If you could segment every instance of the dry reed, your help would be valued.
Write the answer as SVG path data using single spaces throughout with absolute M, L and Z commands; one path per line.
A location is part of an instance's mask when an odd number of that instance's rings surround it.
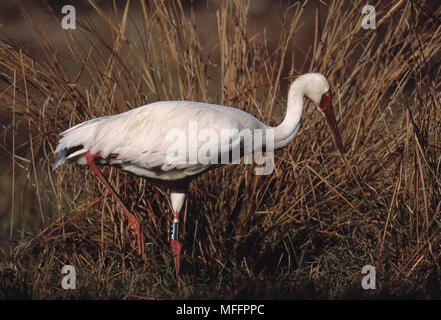
M 45 4 L 66 42 L 63 48 L 54 47 L 45 30 L 22 3 L 18 4 L 40 47 L 29 48 L 2 34 L 0 42 L 0 111 L 9 121 L 3 126 L 4 146 L 12 173 L 12 195 L 7 213 L 10 239 L 18 242 L 3 252 L 4 258 L 0 265 L 0 296 L 40 298 L 140 298 L 214 298 L 259 297 L 269 298 L 440 297 L 441 268 L 441 184 L 440 73 L 441 39 L 440 8 L 434 11 L 424 3 L 409 1 L 375 2 L 377 25 L 373 31 L 361 28 L 363 2 L 293 3 L 280 2 L 279 28 L 274 38 L 258 27 L 251 28 L 248 15 L 252 1 L 222 1 L 210 8 L 214 26 L 204 38 L 196 9 L 178 1 L 141 0 L 139 5 L 111 2 L 102 6 L 91 0 L 87 1 L 94 18 L 78 15 L 77 30 L 62 30 L 59 11 Z M 150 185 L 147 181 L 108 167 L 103 170 L 136 217 L 141 218 L 146 240 L 147 261 L 143 263 L 130 246 L 125 217 L 114 200 L 88 169 L 69 164 L 52 173 L 57 134 L 70 126 L 95 117 L 114 114 L 157 100 L 181 99 L 219 103 L 240 108 L 273 125 L 279 123 L 284 115 L 287 86 L 297 75 L 310 71 L 325 73 L 332 86 L 340 129 L 347 151 L 343 157 L 338 154 L 320 113 L 308 106 L 300 133 L 289 147 L 276 153 L 276 172 L 269 176 L 254 176 L 252 166 L 230 165 L 212 171 L 192 181 L 184 217 L 183 291 L 177 293 L 166 231 L 171 217 L 166 189 Z M 67 263 L 77 268 L 78 291 L 62 290 L 60 270 Z M 377 269 L 377 290 L 361 290 L 361 268 L 369 263 Z M 296 45 L 306 29 L 305 24 L 314 28 L 311 41 Z

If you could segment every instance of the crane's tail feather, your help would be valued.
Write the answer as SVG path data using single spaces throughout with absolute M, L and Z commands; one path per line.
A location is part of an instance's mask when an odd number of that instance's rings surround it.
M 53 170 L 60 166 L 66 162 L 66 160 L 70 160 L 84 155 L 87 153 L 87 149 L 84 148 L 83 145 L 79 145 L 71 148 L 64 148 L 54 151 L 59 154 L 58 155 L 54 165 Z
M 56 170 L 56 168 L 65 163 L 66 159 L 66 157 L 67 149 L 63 149 L 58 152 L 58 155 L 53 168 L 52 171 Z
M 58 155 L 53 168 L 54 170 L 63 164 L 68 160 L 78 159 L 78 164 L 85 164 L 85 154 L 88 150 L 86 145 L 90 145 L 93 139 L 95 129 L 98 124 L 110 117 L 102 117 L 86 121 L 66 130 L 60 134 L 61 138 L 54 152 L 54 153 Z

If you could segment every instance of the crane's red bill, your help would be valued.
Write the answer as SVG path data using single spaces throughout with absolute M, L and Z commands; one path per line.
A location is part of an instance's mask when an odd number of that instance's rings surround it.
M 344 153 L 345 152 L 341 137 L 339 132 L 338 125 L 336 120 L 334 111 L 332 103 L 332 97 L 330 89 L 329 91 L 328 91 L 324 94 L 320 103 L 320 107 L 324 114 L 338 149 L 339 149 L 340 153 Z

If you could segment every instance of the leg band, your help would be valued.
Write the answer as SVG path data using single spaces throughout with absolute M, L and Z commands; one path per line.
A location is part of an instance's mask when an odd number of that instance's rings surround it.
M 172 222 L 171 225 L 170 234 L 171 238 L 169 239 L 174 240 L 178 240 L 178 233 L 179 219 L 175 218 Z

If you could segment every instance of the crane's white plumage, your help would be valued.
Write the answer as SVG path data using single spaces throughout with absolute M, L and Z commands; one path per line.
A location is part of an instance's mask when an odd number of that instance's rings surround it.
M 184 201 L 188 178 L 217 165 L 190 161 L 188 159 L 195 159 L 189 144 L 183 144 L 184 152 L 177 152 L 184 156 L 173 162 L 166 158 L 172 144 L 177 142 L 166 138 L 171 131 L 177 129 L 185 135 L 189 135 L 189 124 L 193 123 L 199 130 L 210 129 L 219 139 L 212 142 L 218 150 L 217 157 L 221 157 L 223 152 L 229 152 L 240 144 L 241 137 L 238 133 L 245 129 L 274 130 L 274 149 L 282 148 L 291 142 L 299 130 L 305 95 L 319 106 L 325 115 L 339 150 L 344 152 L 332 107 L 332 98 L 328 82 L 324 76 L 318 73 L 308 73 L 299 77 L 291 84 L 288 96 L 286 117 L 278 127 L 269 127 L 248 113 L 234 108 L 212 104 L 187 101 L 168 101 L 152 103 L 117 115 L 98 118 L 81 123 L 61 133 L 61 138 L 55 151 L 58 155 L 54 169 L 68 160 L 75 161 L 80 164 L 88 164 L 97 174 L 100 179 L 111 189 L 126 212 L 129 219 L 129 226 L 135 230 L 139 242 L 144 241 L 138 222 L 128 211 L 96 166 L 95 160 L 102 164 L 117 165 L 122 169 L 138 175 L 167 183 L 171 188 L 171 201 L 176 221 Z M 177 274 L 179 270 L 180 244 L 175 237 L 172 241 L 172 248 L 178 260 L 175 260 Z M 226 139 L 222 136 L 229 128 L 233 134 Z M 197 141 L 197 150 L 207 141 Z M 261 147 L 265 146 L 264 139 Z M 143 244 L 138 243 L 142 249 Z
M 243 128 L 256 129 L 264 129 L 268 127 L 248 113 L 234 108 L 211 104 L 186 101 L 166 101 L 149 104 L 114 116 L 108 116 L 84 122 L 61 133 L 61 138 L 55 152 L 59 154 L 54 169 L 68 160 L 75 160 L 80 164 L 86 164 L 85 155 L 87 151 L 94 153 L 101 152 L 102 158 L 106 159 L 112 154 L 117 154 L 117 157 L 105 161 L 112 165 L 119 165 L 123 170 L 128 171 L 140 176 L 164 180 L 178 180 L 201 172 L 207 169 L 211 165 L 198 163 L 192 164 L 184 159 L 179 159 L 175 162 L 166 161 L 166 156 L 174 139 L 165 139 L 172 130 L 179 129 L 188 137 L 189 127 L 188 123 L 192 120 L 199 131 L 206 129 L 215 130 L 219 137 L 227 129 L 238 129 L 231 132 L 240 132 Z M 233 145 L 237 143 L 238 135 L 233 135 L 228 141 Z M 180 152 L 189 158 L 189 147 L 186 143 L 184 152 Z M 69 150 L 78 146 L 82 147 L 69 154 Z M 205 143 L 205 141 L 198 141 L 198 147 Z M 219 142 L 218 146 L 219 156 L 222 150 Z
M 167 134 L 176 128 L 188 135 L 190 121 L 195 122 L 198 130 L 209 129 L 215 131 L 220 139 L 227 128 L 239 132 L 244 129 L 265 129 L 270 128 L 250 114 L 238 109 L 219 105 L 188 101 L 164 101 L 150 104 L 116 115 L 103 117 L 83 122 L 61 133 L 61 138 L 55 151 L 58 155 L 54 169 L 61 165 L 67 160 L 75 160 L 80 164 L 86 164 L 85 155 L 87 151 L 94 153 L 101 152 L 102 158 L 99 163 L 120 166 L 123 170 L 128 171 L 140 176 L 162 180 L 179 180 L 202 172 L 212 165 L 208 164 L 194 163 L 180 159 L 173 163 L 166 161 L 167 152 L 174 141 L 170 139 L 166 141 Z M 303 108 L 303 97 L 308 96 L 317 106 L 323 94 L 329 90 L 329 84 L 323 75 L 316 73 L 301 75 L 291 86 L 288 97 L 288 107 L 286 117 L 280 126 L 275 127 L 275 149 L 281 148 L 289 144 L 298 132 Z M 240 142 L 240 137 L 236 134 L 227 139 L 222 139 L 215 141 L 220 157 L 222 151 L 231 151 L 232 147 Z M 192 157 L 189 146 L 184 144 L 185 152 L 178 152 L 187 156 L 187 160 Z M 230 142 L 228 148 L 223 147 L 221 143 L 226 141 Z M 107 159 L 112 154 L 116 154 L 116 158 Z M 198 147 L 207 142 L 198 141 Z

